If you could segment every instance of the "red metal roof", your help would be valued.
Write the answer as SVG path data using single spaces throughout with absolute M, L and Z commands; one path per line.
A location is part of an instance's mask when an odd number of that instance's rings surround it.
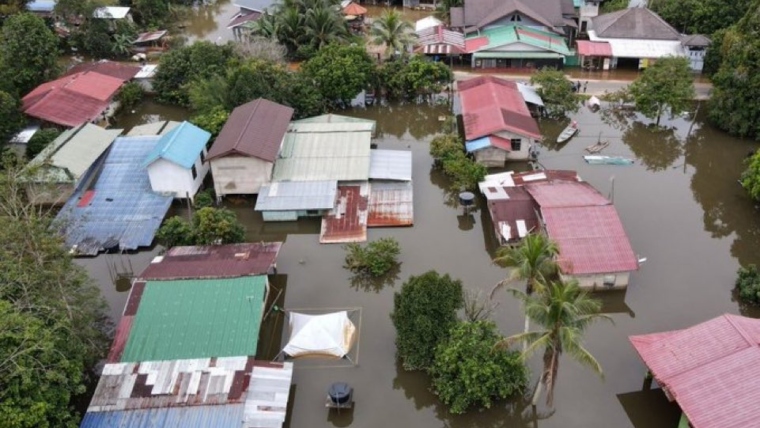
M 490 76 L 481 76 L 471 79 L 457 82 L 457 86 L 460 96 L 466 139 L 471 140 L 487 136 L 502 131 L 506 131 L 537 139 L 542 138 L 536 121 L 530 114 L 524 100 L 515 83 Z
M 595 42 L 583 40 L 576 40 L 579 55 L 588 56 L 612 57 L 612 53 L 611 46 L 608 42 Z
M 557 243 L 559 250 L 558 264 L 564 273 L 574 275 L 600 274 L 638 270 L 638 260 L 632 248 L 614 205 L 593 206 L 580 206 L 549 208 L 542 206 L 541 210 L 548 236 Z
M 760 409 L 756 404 L 760 396 L 760 384 L 757 380 L 757 372 L 760 365 L 760 320 L 730 314 L 726 314 L 687 329 L 628 337 L 632 344 L 651 371 L 657 381 L 671 398 L 676 400 L 694 428 L 733 428 L 757 426 L 760 415 Z
M 367 9 L 352 1 L 349 5 L 342 9 L 343 14 L 348 15 L 352 15 L 357 16 L 364 15 L 367 13 Z
M 539 207 L 523 187 L 503 187 L 504 191 L 509 197 L 509 199 L 503 199 L 489 200 L 487 204 L 491 217 L 494 229 L 497 236 L 501 236 L 506 241 L 515 241 L 521 239 L 517 225 L 517 221 L 521 220 L 525 222 L 525 227 L 527 231 L 535 231 L 541 228 L 537 212 Z M 502 223 L 509 226 L 510 233 L 508 237 L 502 235 Z
M 611 205 L 610 201 L 589 184 L 584 182 L 564 181 L 557 181 L 549 184 L 543 183 L 525 185 L 526 189 L 533 197 L 542 208 L 567 207 L 596 206 Z
M 30 116 L 61 125 L 71 127 L 91 121 L 99 116 L 108 106 L 111 100 L 125 80 L 94 72 L 88 71 L 65 76 L 54 81 L 45 83 L 34 89 L 22 99 L 24 113 Z
M 141 69 L 141 67 L 123 63 L 104 60 L 106 61 L 86 62 L 79 63 L 68 70 L 65 75 L 67 76 L 89 71 L 112 77 L 126 81 L 133 79 Z
M 364 186 L 352 185 L 354 186 L 342 185 L 338 187 L 338 195 L 336 207 L 327 214 L 323 216 L 320 235 L 320 243 L 336 243 L 359 242 L 367 241 L 367 227 L 368 195 L 364 194 Z
M 133 41 L 133 44 L 137 44 L 150 42 L 159 40 L 165 36 L 169 32 L 166 30 L 161 30 L 157 31 L 139 33 L 137 39 Z
M 277 256 L 282 244 L 281 242 L 251 243 L 206 246 L 187 246 L 173 247 L 164 255 L 155 259 L 141 274 L 140 278 L 146 280 L 160 280 L 202 278 L 225 278 L 266 274 L 270 273 L 275 265 Z
M 400 183 L 392 182 L 372 182 L 369 201 L 367 227 L 374 227 L 397 226 L 411 226 L 413 223 L 413 190 L 411 182 L 404 182 Z
M 576 171 L 568 170 L 542 170 L 540 171 L 517 172 L 512 175 L 512 179 L 515 185 L 520 185 L 558 180 L 569 181 L 580 181 Z
M 294 111 L 293 109 L 262 98 L 259 98 L 234 109 L 208 153 L 207 160 L 230 155 L 256 157 L 269 162 L 274 162 L 277 156 Z

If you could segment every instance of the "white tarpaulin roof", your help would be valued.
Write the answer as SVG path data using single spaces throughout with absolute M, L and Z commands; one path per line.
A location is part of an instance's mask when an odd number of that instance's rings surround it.
M 608 42 L 611 47 L 613 56 L 625 58 L 659 58 L 669 56 L 683 57 L 685 54 L 680 40 L 655 40 L 633 39 L 625 39 L 603 38 L 597 36 L 594 30 L 588 32 L 589 40 L 597 42 Z
M 442 21 L 441 21 L 433 16 L 429 16 L 427 17 L 416 21 L 415 26 L 415 33 L 425 29 L 435 27 L 442 25 Z
M 349 352 L 353 343 L 355 328 L 346 311 L 319 315 L 309 315 L 290 311 L 290 338 L 287 344 L 282 351 L 292 357 L 321 355 L 342 358 Z

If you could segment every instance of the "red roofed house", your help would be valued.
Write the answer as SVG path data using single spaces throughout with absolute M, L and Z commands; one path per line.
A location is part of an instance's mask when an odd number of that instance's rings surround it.
M 265 99 L 259 98 L 234 109 L 208 152 L 207 159 L 210 163 L 216 194 L 218 198 L 231 194 L 258 194 L 261 186 L 271 181 L 273 167 L 294 111 L 293 109 Z
M 758 368 L 760 364 L 760 320 L 729 314 L 726 314 L 686 329 L 659 333 L 631 336 L 629 340 L 644 361 L 656 381 L 662 388 L 669 400 L 675 400 L 683 412 L 682 425 L 697 428 L 724 428 L 757 427 L 760 420 L 760 408 L 756 405 L 760 392 L 760 383 L 757 378 Z
M 94 122 L 100 118 L 104 118 L 115 95 L 126 80 L 122 77 L 115 77 L 93 71 L 85 71 L 64 76 L 56 80 L 44 83 L 33 90 L 22 99 L 24 113 L 32 117 L 51 123 L 65 127 L 74 127 L 89 122 Z
M 473 154 L 477 162 L 487 166 L 500 167 L 508 160 L 525 160 L 529 158 L 531 146 L 542 138 L 537 122 L 531 115 L 523 97 L 515 83 L 489 76 L 483 76 L 456 82 L 461 104 L 467 151 Z

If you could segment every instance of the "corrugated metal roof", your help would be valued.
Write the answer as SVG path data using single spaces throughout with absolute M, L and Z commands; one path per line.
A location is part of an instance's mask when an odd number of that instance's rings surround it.
M 577 40 L 578 54 L 585 56 L 589 56 L 612 57 L 612 48 L 608 42 L 596 42 L 584 40 Z
M 679 41 L 681 37 L 680 33 L 658 15 L 654 12 L 647 8 L 627 8 L 615 12 L 599 15 L 591 19 L 592 23 L 591 27 L 599 37 L 614 39 L 670 40 Z
M 469 153 L 486 148 L 491 147 L 490 137 L 485 137 L 479 138 L 465 142 L 465 147 L 467 152 Z
M 249 277 L 218 279 L 156 281 L 147 281 L 132 327 L 130 335 L 121 358 L 121 362 L 248 355 L 255 356 L 267 284 L 266 276 Z
M 270 162 L 274 162 L 280 149 L 284 135 L 288 128 L 290 120 L 294 112 L 292 108 L 281 105 L 265 99 L 259 98 L 234 109 L 209 151 L 207 159 L 211 160 L 215 158 L 230 155 L 254 157 Z
M 409 181 L 412 179 L 412 152 L 408 151 L 375 149 L 370 152 L 370 164 L 369 179 L 379 179 Z
M 490 76 L 481 76 L 471 79 L 457 82 L 457 89 L 460 95 L 466 140 L 474 140 L 503 130 L 536 139 L 542 138 L 536 121 L 530 114 L 523 97 L 514 82 L 508 81 Z
M 516 81 L 516 85 L 518 89 L 526 103 L 535 104 L 535 105 L 544 106 L 543 101 L 536 91 L 535 87 L 525 84 Z
M 79 63 L 70 68 L 66 71 L 65 75 L 70 75 L 89 71 L 116 78 L 124 81 L 128 81 L 135 77 L 140 70 L 140 67 L 135 65 L 106 60 L 102 60 L 98 61 L 92 61 Z
M 131 9 L 128 7 L 108 6 L 104 6 L 98 8 L 94 10 L 93 15 L 94 18 L 109 19 L 122 19 L 126 17 L 130 10 Z
M 148 166 L 160 158 L 167 160 L 189 170 L 193 166 L 211 137 L 210 133 L 184 120 L 181 124 L 170 131 L 162 135 L 157 144 L 146 157 L 143 163 L 144 168 Z
M 579 206 L 552 208 L 541 206 L 541 211 L 549 238 L 557 243 L 559 250 L 558 264 L 564 273 L 574 275 L 598 274 L 633 271 L 638 269 L 638 260 L 632 248 L 616 210 L 612 204 L 602 206 Z
M 308 123 L 365 123 L 372 124 L 373 130 L 376 123 L 374 120 L 354 117 L 330 113 L 292 121 L 291 123 L 297 126 Z
M 226 27 L 229 29 L 232 29 L 243 25 L 256 20 L 262 16 L 262 13 L 258 11 L 242 11 L 232 16 Z
M 633 336 L 628 338 L 658 382 L 679 405 L 694 428 L 750 427 L 755 425 L 760 415 L 760 410 L 755 404 L 760 396 L 760 384 L 756 379 L 757 368 L 760 364 L 760 320 L 729 314 L 724 315 L 686 329 L 667 332 Z
M 9 142 L 13 144 L 27 144 L 32 137 L 40 128 L 40 124 L 32 124 L 25 127 L 11 138 Z
M 502 191 L 505 197 L 499 199 L 489 198 L 487 203 L 495 233 L 505 241 L 515 241 L 521 239 L 529 232 L 536 231 L 540 228 L 540 223 L 538 215 L 538 206 L 530 195 L 523 187 L 500 187 L 501 193 Z M 497 188 L 487 187 L 488 190 Z
M 39 168 L 36 174 L 29 179 L 35 182 L 58 183 L 73 183 L 79 180 L 95 162 L 111 145 L 117 137 L 121 134 L 122 130 L 118 129 L 107 130 L 98 126 L 88 123 L 77 128 L 64 132 L 46 147 L 27 165 L 26 169 Z
M 135 79 L 148 79 L 154 77 L 158 69 L 158 64 L 145 64 L 135 76 Z
M 271 272 L 282 244 L 281 242 L 263 242 L 259 243 L 249 243 L 203 246 L 180 246 L 169 249 L 164 255 L 156 257 L 138 277 L 147 280 L 172 279 L 225 278 L 256 275 L 265 275 Z
M 334 207 L 337 191 L 337 181 L 303 181 L 275 182 L 261 186 L 256 202 L 255 211 L 284 211 L 307 210 L 319 210 L 330 209 Z
M 141 165 L 142 161 L 158 140 L 157 136 L 151 137 L 120 137 L 115 140 L 93 187 L 80 189 L 70 198 L 56 217 L 57 224 L 62 225 L 62 231 L 66 236 L 67 245 L 75 248 L 79 254 L 94 255 L 103 250 L 103 245 L 109 241 L 116 241 L 120 250 L 132 250 L 151 244 L 154 236 L 172 202 L 172 196 L 159 194 L 152 191 L 147 172 Z M 88 204 L 79 207 L 80 200 L 89 191 L 93 196 Z
M 338 186 L 338 196 L 335 208 L 323 216 L 320 234 L 320 243 L 342 243 L 367 241 L 367 224 L 369 189 L 367 182 L 360 185 L 344 185 Z
M 549 184 L 542 183 L 536 184 L 526 184 L 525 186 L 528 191 L 542 208 L 596 206 L 611 205 L 610 201 L 589 184 L 584 182 L 561 181 L 557 181 Z
M 263 12 L 267 8 L 274 4 L 274 0 L 234 0 L 233 4 L 241 8 Z
M 109 364 L 105 368 L 88 411 L 82 422 L 81 428 L 227 428 L 231 427 L 250 428 L 280 428 L 284 423 L 292 380 L 293 366 L 291 362 L 279 363 L 256 361 L 249 357 L 232 357 L 195 360 L 160 361 L 124 364 Z M 122 408 L 134 410 L 110 410 L 114 408 Z
M 413 224 L 413 187 L 411 182 L 371 182 L 368 212 L 367 227 L 410 226 Z
M 149 136 L 162 135 L 170 131 L 180 124 L 180 122 L 172 121 L 160 121 L 134 126 L 126 135 L 130 137 L 135 136 Z
M 532 171 L 513 173 L 512 178 L 515 185 L 520 185 L 543 182 L 567 181 L 574 182 L 581 182 L 583 181 L 578 175 L 576 171 L 568 170 L 542 170 L 538 171 Z
M 158 31 L 145 32 L 138 34 L 136 39 L 132 43 L 134 44 L 145 43 L 158 40 L 165 36 L 169 32 L 166 30 L 160 30 Z
M 366 128 L 366 124 L 336 123 L 313 124 L 307 123 L 302 125 L 293 125 L 285 136 L 280 153 L 273 170 L 273 181 L 312 181 L 333 180 L 344 181 L 368 179 L 370 167 L 371 135 L 370 130 L 360 131 L 343 131 L 346 127 L 357 126 Z M 310 129 L 302 133 L 301 129 Z

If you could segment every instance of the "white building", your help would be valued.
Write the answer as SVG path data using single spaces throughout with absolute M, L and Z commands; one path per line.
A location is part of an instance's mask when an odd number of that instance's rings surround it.
M 207 153 L 206 145 L 211 137 L 210 133 L 190 123 L 185 121 L 167 133 L 161 136 L 155 147 L 148 155 L 143 164 L 147 169 L 152 190 L 156 192 L 167 193 L 173 193 L 175 198 L 184 198 L 193 199 L 209 170 L 209 164 L 205 162 Z

